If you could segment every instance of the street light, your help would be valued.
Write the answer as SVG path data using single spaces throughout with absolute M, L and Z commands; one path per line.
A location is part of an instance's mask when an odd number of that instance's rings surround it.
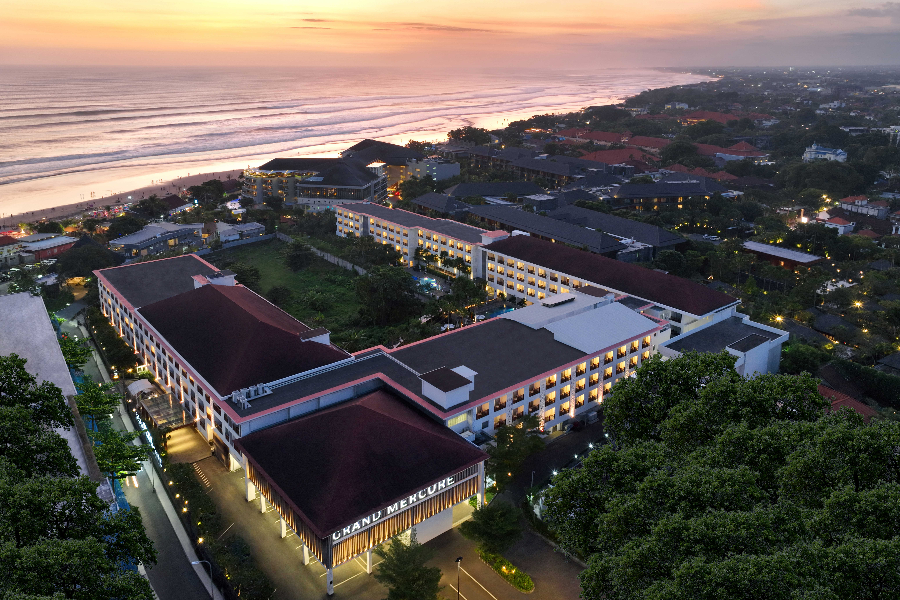
M 458 600 L 459 600 L 460 596 L 460 567 L 462 559 L 462 557 L 461 556 L 456 558 L 455 562 L 456 562 L 458 568 L 457 573 L 457 592 Z
M 196 561 L 192 561 L 191 564 L 194 565 L 202 563 L 205 563 L 209 568 L 210 583 L 209 588 L 210 597 L 214 599 L 213 593 L 212 582 L 212 571 L 210 562 L 205 560 L 200 560 Z

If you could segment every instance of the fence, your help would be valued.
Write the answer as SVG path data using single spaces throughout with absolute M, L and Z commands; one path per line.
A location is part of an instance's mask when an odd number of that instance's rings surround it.
M 344 259 L 340 258 L 309 245 L 312 252 L 321 258 L 329 262 L 345 269 L 354 271 L 360 275 L 366 275 L 367 271 L 361 267 L 350 262 Z M 274 235 L 280 240 L 289 243 L 293 242 L 295 238 L 279 232 Z
M 220 250 L 224 250 L 235 247 L 257 242 L 266 241 L 274 238 L 277 234 L 265 234 L 267 235 L 258 236 L 250 238 L 224 243 L 221 247 L 214 250 L 209 248 L 205 248 L 197 251 L 194 254 L 201 256 Z

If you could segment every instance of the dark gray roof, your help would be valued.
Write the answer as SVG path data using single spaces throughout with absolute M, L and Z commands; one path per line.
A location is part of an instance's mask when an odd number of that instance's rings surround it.
M 586 189 L 603 188 L 618 185 L 622 183 L 622 178 L 612 174 L 596 172 L 593 172 L 564 186 L 563 190 Z
M 447 195 L 431 192 L 410 200 L 411 203 L 424 208 L 438 212 L 448 214 L 454 214 L 468 211 L 470 205 L 456 200 Z
M 358 213 L 385 220 L 410 228 L 420 227 L 429 229 L 466 242 L 475 243 L 482 243 L 481 235 L 484 230 L 447 219 L 434 219 L 403 210 L 389 208 L 379 205 L 367 203 L 353 204 L 351 211 Z
M 600 254 L 614 253 L 627 248 L 614 238 L 604 233 L 587 229 L 551 218 L 523 211 L 515 207 L 505 206 L 483 205 L 471 207 L 470 213 L 479 217 L 500 223 L 513 229 L 525 231 L 538 236 L 578 247 L 586 247 L 592 252 Z
M 703 196 L 726 191 L 724 187 L 709 179 L 701 177 L 691 177 L 690 179 L 677 181 L 672 180 L 659 182 L 651 184 L 622 184 L 614 194 L 614 198 L 641 198 L 674 197 Z
M 900 370 L 900 352 L 896 352 L 880 359 L 877 362 L 882 365 L 889 367 L 893 369 Z
M 334 158 L 276 158 L 258 167 L 259 170 L 280 172 L 287 171 L 307 172 L 314 173 L 317 180 L 307 180 L 299 183 L 301 185 L 314 186 L 339 186 L 362 187 L 377 179 L 377 175 L 365 167 L 365 163 L 354 159 Z
M 193 275 L 210 276 L 217 271 L 195 255 L 189 255 L 140 263 L 135 263 L 98 271 L 133 306 L 137 308 L 157 302 L 194 289 Z
M 545 329 L 534 330 L 527 326 L 509 319 L 495 318 L 477 325 L 465 327 L 448 335 L 439 336 L 393 351 L 392 356 L 422 374 L 443 367 L 464 366 L 476 372 L 474 380 L 474 390 L 468 400 L 473 400 L 494 395 L 507 388 L 532 379 L 537 375 L 582 358 L 585 354 L 579 350 L 555 340 L 553 333 Z
M 405 164 L 407 160 L 414 159 L 420 159 L 425 156 L 419 151 L 394 144 L 370 139 L 365 139 L 342 152 L 341 155 L 345 157 L 352 157 L 365 163 L 369 163 L 375 161 L 379 161 L 391 164 Z
M 457 373 L 448 367 L 442 367 L 422 374 L 420 378 L 443 392 L 449 392 L 460 388 L 470 384 L 470 381 L 465 377 Z
M 726 347 L 730 347 L 740 352 L 745 352 L 767 341 L 780 337 L 776 334 L 747 324 L 740 318 L 734 316 L 697 331 L 688 332 L 665 345 L 669 348 L 681 352 L 697 351 L 702 352 L 722 352 Z
M 541 188 L 532 182 L 516 181 L 514 182 L 484 182 L 460 183 L 445 190 L 445 193 L 455 198 L 463 198 L 471 196 L 478 196 L 487 197 L 491 196 L 498 197 L 506 196 L 508 194 L 514 194 L 518 196 L 525 196 L 537 194 L 546 192 Z
M 809 308 L 809 312 L 813 314 L 814 318 L 813 327 L 815 330 L 829 334 L 834 335 L 838 327 L 844 328 L 848 330 L 858 330 L 858 328 L 844 319 L 838 316 L 826 313 L 816 308 Z
M 678 244 L 686 241 L 683 237 L 657 226 L 571 205 L 567 205 L 551 212 L 546 216 L 568 223 L 601 231 L 620 238 L 628 238 L 660 248 Z
M 580 201 L 585 201 L 594 202 L 599 200 L 599 198 L 596 194 L 580 189 L 573 189 L 560 192 L 557 196 L 559 206 L 563 206 Z
M 544 159 L 528 158 L 522 158 L 511 162 L 511 166 L 514 167 L 533 170 L 554 175 L 569 176 L 574 176 L 582 171 L 574 165 Z

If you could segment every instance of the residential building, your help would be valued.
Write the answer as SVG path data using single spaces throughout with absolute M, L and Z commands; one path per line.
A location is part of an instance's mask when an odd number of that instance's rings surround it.
M 665 105 L 665 110 L 688 110 L 690 106 L 686 103 L 680 102 L 670 102 Z
M 462 258 L 468 266 L 473 263 L 474 247 L 482 243 L 485 230 L 447 219 L 435 219 L 411 212 L 367 203 L 341 207 L 335 209 L 337 220 L 337 235 L 341 237 L 356 236 L 369 236 L 385 245 L 389 244 L 402 255 L 403 264 L 414 267 L 417 259 L 417 249 L 440 257 L 444 252 L 449 259 Z M 434 265 L 453 277 L 459 273 L 456 268 L 446 268 Z
M 422 179 L 427 176 L 431 176 L 436 181 L 446 180 L 460 175 L 460 167 L 459 163 L 442 159 L 428 158 L 419 160 L 411 159 L 398 168 L 399 172 L 395 183 L 391 176 L 388 177 L 388 187 L 396 187 L 402 182 L 414 178 Z M 390 174 L 393 171 L 388 164 L 387 169 Z
M 323 210 L 340 204 L 383 200 L 387 194 L 387 176 L 384 169 L 385 163 L 375 161 L 366 163 L 353 158 L 280 158 L 271 160 L 257 168 L 244 170 L 243 197 L 252 199 L 257 203 L 263 203 L 268 196 L 279 197 L 287 206 L 302 206 L 312 210 Z
M 193 209 L 194 205 L 193 201 L 187 200 L 179 195 L 171 194 L 160 199 L 167 206 L 167 214 L 171 216 Z M 161 218 L 164 215 L 160 215 Z
M 22 247 L 22 243 L 17 239 L 7 235 L 0 235 L 0 266 L 14 265 L 19 263 L 18 255 Z
M 652 260 L 661 249 L 676 249 L 687 244 L 687 239 L 678 234 L 653 225 L 592 210 L 583 208 L 570 204 L 548 212 L 548 217 L 568 223 L 604 233 L 615 238 L 622 243 L 630 247 L 636 244 L 644 244 L 650 251 L 640 254 L 640 260 Z
M 823 257 L 795 250 L 783 248 L 775 245 L 751 241 L 747 241 L 743 243 L 744 251 L 755 255 L 769 262 L 775 266 L 780 266 L 792 270 L 798 267 L 807 267 L 820 262 L 825 259 Z
M 827 227 L 838 230 L 838 235 L 843 235 L 852 233 L 856 223 L 848 221 L 840 217 L 831 217 L 822 223 Z
M 430 192 L 409 201 L 410 203 L 423 210 L 430 211 L 443 215 L 452 216 L 461 216 L 466 214 L 471 205 L 464 202 L 457 201 L 448 195 Z
M 718 353 L 724 351 L 736 357 L 735 368 L 740 375 L 748 377 L 760 374 L 777 372 L 779 368 L 782 344 L 788 340 L 789 333 L 781 330 L 750 321 L 749 316 L 734 312 L 728 317 L 694 330 L 688 335 L 669 340 L 660 346 L 660 352 L 664 357 L 675 358 L 689 351 Z
M 492 242 L 479 249 L 480 259 L 476 265 L 476 276 L 486 279 L 491 295 L 502 293 L 531 302 L 537 302 L 573 291 L 602 296 L 613 292 L 628 307 L 650 317 L 665 321 L 671 328 L 673 337 L 733 315 L 740 300 L 691 281 L 560 244 L 555 244 L 531 236 L 513 235 Z
M 470 182 L 457 184 L 444 190 L 445 194 L 457 200 L 469 197 L 482 197 L 489 201 L 509 201 L 513 196 L 518 202 L 527 196 L 544 193 L 544 189 L 532 182 L 522 181 L 512 181 L 510 182 Z
M 845 198 L 838 201 L 839 207 L 851 213 L 856 213 L 882 219 L 887 218 L 890 208 L 889 204 L 883 200 L 870 201 L 866 196 L 859 195 Z
M 847 153 L 840 149 L 834 149 L 825 147 L 814 143 L 813 145 L 807 148 L 802 157 L 803 162 L 810 162 L 814 160 L 825 160 L 841 162 L 846 162 L 847 158 Z
M 202 231 L 204 226 L 200 223 L 188 224 L 182 224 L 163 222 L 159 222 L 146 226 L 138 232 L 117 238 L 108 243 L 111 250 L 128 258 L 149 256 L 181 248 L 198 247 L 203 245 Z
M 548 241 L 583 248 L 591 252 L 614 258 L 624 252 L 628 252 L 627 246 L 609 235 L 562 221 L 522 210 L 518 207 L 482 205 L 470 207 L 469 214 L 490 229 L 500 229 L 515 234 L 523 233 Z
M 74 238 L 58 235 L 51 235 L 53 236 L 31 241 L 37 236 L 26 236 L 18 241 L 23 243 L 20 252 L 26 262 L 38 262 L 46 259 L 55 258 L 72 247 L 77 240 Z
M 627 208 L 644 211 L 657 210 L 668 206 L 682 208 L 685 200 L 689 198 L 708 200 L 713 194 L 726 192 L 726 188 L 712 180 L 700 177 L 687 177 L 683 179 L 671 174 L 654 183 L 644 184 L 622 184 L 612 192 L 611 197 L 608 201 L 614 208 Z
M 370 139 L 366 139 L 341 152 L 341 157 L 366 165 L 381 162 L 387 189 L 396 189 L 400 183 L 415 176 L 421 178 L 428 174 L 432 175 L 436 180 L 449 178 L 460 173 L 458 164 L 447 161 L 429 160 L 419 151 L 394 144 Z

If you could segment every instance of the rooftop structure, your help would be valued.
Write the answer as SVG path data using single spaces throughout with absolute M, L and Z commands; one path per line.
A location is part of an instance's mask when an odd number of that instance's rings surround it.
M 471 205 L 456 200 L 448 195 L 430 192 L 409 201 L 409 202 L 424 209 L 431 210 L 443 214 L 454 215 L 466 213 Z
M 481 243 L 481 235 L 484 230 L 448 219 L 435 219 L 407 211 L 389 208 L 379 205 L 365 203 L 351 206 L 345 209 L 361 215 L 365 215 L 371 218 L 384 220 L 407 228 L 420 228 L 444 234 L 463 241 L 473 243 Z
M 656 251 L 685 243 L 686 239 L 677 234 L 656 226 L 572 205 L 568 205 L 547 213 L 549 217 L 558 220 L 603 232 L 620 240 L 628 239 L 652 246 Z
M 62 394 L 68 398 L 75 396 L 77 392 L 42 298 L 28 293 L 9 294 L 0 297 L 0 356 L 15 354 L 26 360 L 25 369 L 40 383 L 44 381 L 50 382 L 61 390 Z M 73 429 L 56 431 L 64 437 L 83 474 L 100 476 L 94 467 L 94 474 L 89 469 L 88 459 L 77 432 Z
M 841 162 L 846 162 L 847 158 L 847 153 L 840 149 L 834 149 L 825 147 L 814 143 L 813 145 L 807 148 L 802 157 L 803 162 L 809 162 L 815 160 L 825 160 Z
M 469 213 L 490 226 L 498 226 L 508 231 L 524 231 L 536 237 L 553 242 L 587 248 L 590 252 L 615 257 L 619 252 L 627 250 L 626 246 L 616 239 L 604 233 L 592 230 L 555 219 L 523 211 L 516 207 L 482 205 L 471 207 Z
M 349 355 L 331 344 L 327 331 L 313 329 L 298 321 L 257 294 L 242 286 L 207 284 L 142 307 L 138 310 L 151 327 L 222 396 L 256 384 L 270 382 L 346 359 Z M 214 333 L 216 341 L 212 344 L 209 336 Z
M 823 260 L 823 257 L 799 251 L 784 248 L 770 244 L 751 241 L 747 241 L 743 243 L 743 248 L 747 251 L 762 257 L 777 266 L 781 266 L 792 269 L 797 266 L 808 266 Z
M 758 373 L 777 372 L 780 359 L 781 346 L 788 338 L 788 332 L 775 329 L 750 321 L 748 316 L 737 315 L 697 329 L 686 336 L 679 337 L 664 343 L 661 347 L 661 351 L 664 356 L 677 356 L 687 352 L 719 352 L 726 351 L 739 358 L 735 366 L 739 374 L 749 376 Z
M 535 194 L 544 193 L 543 189 L 531 182 L 513 181 L 515 182 L 484 182 L 462 183 L 453 186 L 445 190 L 444 193 L 454 198 L 463 198 L 472 196 L 491 197 L 505 197 L 509 195 L 513 195 L 519 198 Z
M 153 255 L 180 247 L 202 245 L 203 241 L 201 233 L 203 228 L 203 223 L 182 224 L 163 222 L 157 222 L 146 226 L 137 232 L 111 240 L 109 244 L 111 250 L 128 257 L 132 257 Z
M 139 308 L 194 289 L 196 282 L 192 279 L 194 275 L 210 276 L 217 272 L 217 268 L 192 253 L 184 256 L 127 265 L 99 271 L 99 275 L 104 282 L 115 288 L 120 296 L 133 308 Z
M 512 236 L 485 246 L 485 252 L 496 252 L 556 271 L 617 293 L 633 296 L 697 317 L 736 305 L 738 301 L 734 298 L 688 280 L 590 253 L 560 244 L 554 244 L 528 236 Z

